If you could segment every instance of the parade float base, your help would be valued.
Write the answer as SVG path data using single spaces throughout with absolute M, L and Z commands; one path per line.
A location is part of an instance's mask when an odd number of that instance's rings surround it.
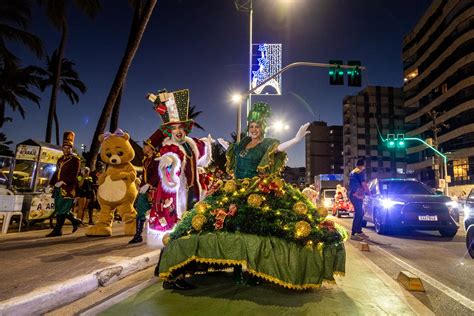
M 319 288 L 323 282 L 334 282 L 334 275 L 345 273 L 345 249 L 342 243 L 317 247 L 302 246 L 274 237 L 265 237 L 248 234 L 221 232 L 194 234 L 170 241 L 169 245 L 164 250 L 156 273 L 161 279 L 166 280 L 186 271 L 194 263 L 203 263 L 222 268 L 241 265 L 242 269 L 252 275 L 286 288 L 297 290 L 302 290 Z

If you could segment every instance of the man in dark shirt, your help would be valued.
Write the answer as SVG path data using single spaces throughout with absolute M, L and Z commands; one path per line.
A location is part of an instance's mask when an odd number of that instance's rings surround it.
M 74 142 L 75 134 L 71 131 L 64 132 L 63 141 L 63 155 L 58 159 L 56 171 L 50 181 L 49 185 L 54 187 L 53 193 L 56 217 L 56 224 L 52 232 L 45 236 L 48 237 L 53 237 L 62 236 L 62 228 L 66 219 L 69 219 L 73 225 L 73 233 L 77 230 L 81 222 L 72 215 L 71 212 L 76 195 L 77 183 L 77 178 L 80 168 L 80 160 L 77 155 L 73 154 L 72 150 Z
M 369 237 L 362 232 L 363 210 L 363 200 L 364 196 L 368 191 L 368 187 L 366 183 L 365 176 L 365 159 L 358 159 L 356 163 L 356 168 L 350 173 L 349 180 L 349 198 L 354 207 L 354 218 L 352 226 L 351 239 L 356 240 L 363 240 Z

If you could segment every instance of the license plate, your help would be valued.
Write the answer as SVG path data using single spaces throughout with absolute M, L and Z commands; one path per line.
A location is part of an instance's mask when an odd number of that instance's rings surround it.
M 438 221 L 437 215 L 420 215 L 419 217 L 418 215 L 418 220 L 421 221 Z

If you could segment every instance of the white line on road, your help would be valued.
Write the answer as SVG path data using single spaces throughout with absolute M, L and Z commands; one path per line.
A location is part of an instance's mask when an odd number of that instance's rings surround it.
M 398 264 L 404 268 L 408 270 L 422 279 L 422 281 L 425 281 L 445 294 L 461 304 L 468 308 L 472 311 L 474 311 L 474 301 L 473 301 L 454 290 L 433 278 L 414 267 L 401 259 L 380 247 L 372 244 L 374 246 L 385 255 Z

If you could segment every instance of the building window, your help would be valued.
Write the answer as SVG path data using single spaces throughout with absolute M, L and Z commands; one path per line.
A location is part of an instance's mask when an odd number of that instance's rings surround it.
M 448 90 L 448 88 L 447 83 L 443 83 L 441 87 L 442 93 L 443 94 L 447 92 Z
M 406 83 L 412 80 L 418 76 L 418 69 L 416 69 L 414 70 L 409 73 L 405 75 L 404 82 Z
M 453 163 L 453 170 L 454 180 L 457 181 L 466 181 L 470 179 L 469 174 L 469 167 L 468 160 L 466 159 L 462 159 L 458 160 L 454 160 Z

